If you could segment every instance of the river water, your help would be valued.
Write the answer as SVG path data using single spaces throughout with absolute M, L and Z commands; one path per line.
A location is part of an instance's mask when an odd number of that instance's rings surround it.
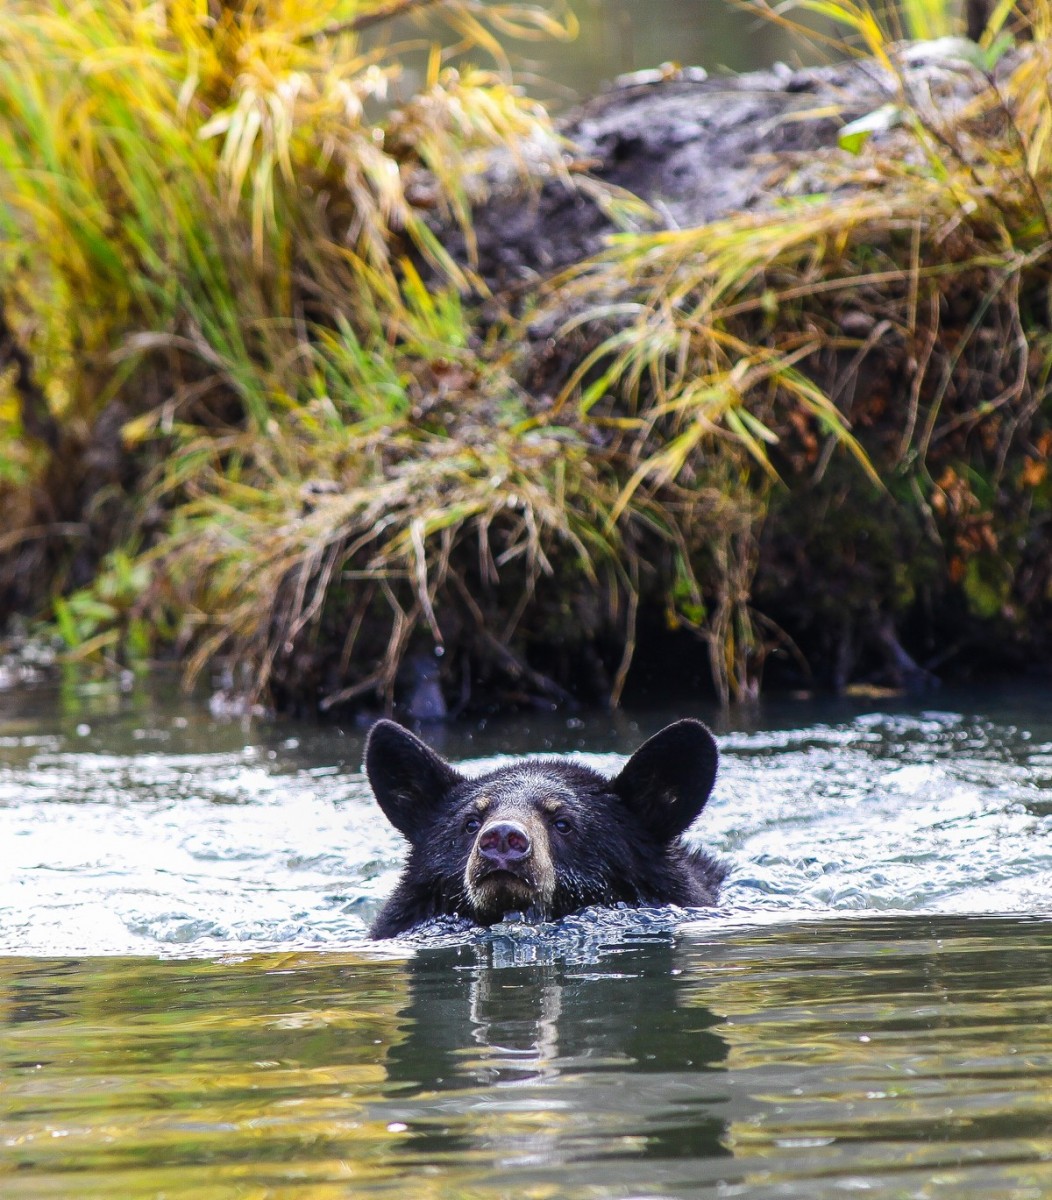
M 364 730 L 217 719 L 174 693 L 74 689 L 0 692 L 0 1196 L 13 1197 L 351 1198 L 381 1196 L 618 1200 L 684 1197 L 1052 1197 L 1052 706 L 1048 689 L 936 695 L 921 704 L 772 704 L 718 721 L 715 712 L 529 717 L 424 733 L 467 770 L 510 753 L 569 753 L 612 772 L 637 743 L 674 716 L 697 715 L 714 723 L 724 759 L 712 801 L 691 834 L 733 865 L 722 905 L 712 912 L 589 911 L 560 923 L 369 944 L 363 931 L 396 877 L 401 845 L 374 805 L 359 769 Z

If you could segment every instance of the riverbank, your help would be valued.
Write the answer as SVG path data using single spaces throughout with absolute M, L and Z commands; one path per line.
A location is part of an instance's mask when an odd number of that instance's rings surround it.
M 8 367 L 3 408 L 0 591 L 6 612 L 49 621 L 70 655 L 128 666 L 173 654 L 194 672 L 224 664 L 238 689 L 295 712 L 397 704 L 437 711 L 618 699 L 629 688 L 709 688 L 726 697 L 752 695 L 766 679 L 805 687 L 924 686 L 934 677 L 1048 665 L 1052 602 L 1048 283 L 1052 40 L 1038 11 L 1029 43 L 983 51 L 960 42 L 897 46 L 870 29 L 866 55 L 844 66 L 713 79 L 675 69 L 633 79 L 568 116 L 561 129 L 498 75 L 441 74 L 380 122 L 363 115 L 382 80 L 355 52 L 354 32 L 224 26 L 161 26 L 145 5 L 130 29 L 106 26 L 101 2 L 88 46 L 54 20 L 4 18 L 3 41 L 31 40 L 24 76 L 5 82 L 6 233 L 0 346 Z M 86 105 L 77 138 L 47 140 L 48 94 L 65 86 Z M 131 101 L 132 70 L 106 57 L 107 40 L 150 48 L 149 106 Z M 52 154 L 47 187 L 33 167 Z

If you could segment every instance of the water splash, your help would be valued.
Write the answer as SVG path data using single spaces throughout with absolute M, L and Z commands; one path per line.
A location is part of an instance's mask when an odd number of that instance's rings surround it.
M 315 734 L 268 743 L 258 730 L 225 729 L 209 738 L 179 717 L 152 714 L 119 737 L 81 722 L 70 730 L 0 724 L 0 953 L 200 955 L 361 945 L 378 905 L 394 885 L 402 855 L 401 841 L 378 811 L 359 772 L 360 736 Z M 685 919 L 720 925 L 820 918 L 847 912 L 1048 913 L 1052 905 L 1052 731 L 1031 723 L 934 710 L 917 714 L 865 713 L 837 722 L 723 735 L 723 764 L 713 799 L 690 836 L 727 857 L 733 867 L 719 911 L 707 912 L 591 910 L 548 927 L 509 922 L 485 932 L 448 925 L 427 936 L 484 943 L 496 961 L 597 962 L 597 948 L 667 935 Z M 479 739 L 469 771 L 499 762 L 499 735 Z M 619 755 L 582 753 L 582 760 L 612 774 L 624 760 Z

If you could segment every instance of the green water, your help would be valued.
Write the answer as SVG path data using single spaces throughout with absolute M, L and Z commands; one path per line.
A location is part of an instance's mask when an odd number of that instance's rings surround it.
M 579 31 L 572 40 L 503 38 L 502 44 L 518 81 L 557 111 L 595 95 L 622 76 L 663 66 L 700 67 L 712 74 L 758 70 L 781 60 L 792 65 L 813 65 L 828 58 L 819 44 L 759 15 L 734 0 L 576 0 L 570 5 Z M 381 42 L 399 45 L 403 71 L 393 93 L 406 98 L 424 83 L 428 59 L 420 41 L 421 27 L 404 19 L 367 36 L 368 45 Z M 800 26 L 833 30 L 819 19 L 799 8 L 788 16 Z M 546 9 L 562 17 L 566 7 L 547 3 Z
M 403 851 L 359 774 L 364 729 L 213 718 L 205 705 L 163 692 L 80 689 L 0 692 L 0 1198 L 355 1200 L 377 1196 L 552 1200 L 686 1200 L 691 1197 L 1042 1200 L 1052 1194 L 1052 715 L 1046 688 L 937 696 L 938 704 L 773 704 L 715 719 L 723 762 L 712 801 L 690 836 L 727 859 L 732 872 L 717 910 L 592 910 L 557 923 L 371 944 L 366 925 L 395 880 Z M 541 716 L 422 731 L 469 772 L 514 752 L 574 753 L 607 772 L 673 713 Z
M 580 26 L 578 37 L 570 43 L 508 43 L 521 70 L 530 69 L 536 91 L 579 98 L 589 97 L 620 75 L 655 68 L 665 63 L 703 67 L 711 73 L 727 70 L 737 72 L 767 67 L 779 59 L 815 61 L 815 47 L 729 0 L 583 0 L 572 5 Z M 807 14 L 799 12 L 793 16 L 806 22 Z
M 0 960 L 0 1192 L 5 1197 L 467 1197 L 943 1197 L 1041 1197 L 1052 1195 L 1052 920 L 910 917 L 857 919 L 712 935 L 683 926 L 677 936 L 640 938 L 588 954 L 592 961 L 521 962 L 507 939 L 386 957 L 378 953 L 263 955 L 228 961 Z

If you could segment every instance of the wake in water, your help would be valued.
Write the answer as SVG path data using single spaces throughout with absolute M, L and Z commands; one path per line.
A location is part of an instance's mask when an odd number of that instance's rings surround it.
M 403 846 L 374 803 L 361 774 L 332 762 L 355 756 L 323 741 L 306 756 L 293 739 L 271 749 L 255 742 L 215 753 L 178 751 L 178 738 L 159 726 L 141 730 L 142 753 L 109 747 L 103 734 L 87 740 L 76 733 L 13 732 L 0 739 L 0 954 L 128 954 L 202 956 L 269 950 L 363 948 L 367 926 L 397 878 Z M 776 732 L 734 733 L 719 738 L 723 758 L 716 790 L 692 837 L 728 860 L 733 867 L 718 910 L 589 910 L 551 926 L 530 926 L 512 921 L 484 932 L 450 923 L 411 939 L 469 941 L 516 962 L 557 953 L 566 961 L 595 962 L 595 947 L 669 935 L 685 919 L 719 928 L 860 912 L 1049 913 L 1052 904 L 1052 729 L 947 712 L 913 716 L 877 714 Z M 586 754 L 579 759 L 610 775 L 623 760 L 619 756 Z M 462 763 L 466 772 L 502 761 L 493 757 Z M 388 950 L 405 953 L 406 940 Z

